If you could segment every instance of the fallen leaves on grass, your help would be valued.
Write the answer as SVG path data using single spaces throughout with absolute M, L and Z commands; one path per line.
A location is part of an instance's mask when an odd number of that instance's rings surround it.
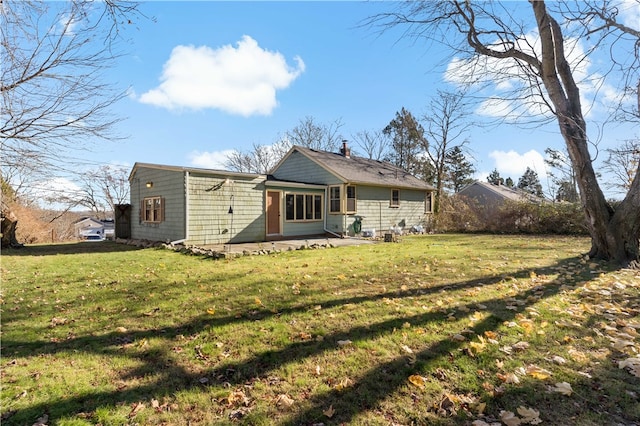
M 414 385 L 420 388 L 424 388 L 425 384 L 425 379 L 423 376 L 419 375 L 413 375 L 409 376 L 408 381 Z
M 539 417 L 539 411 L 531 408 L 527 408 L 523 406 L 519 406 L 517 410 L 518 413 L 521 417 L 516 416 L 514 412 L 508 411 L 500 411 L 500 419 L 505 425 L 510 426 L 518 426 L 522 424 L 530 424 L 534 425 L 539 424 L 543 421 Z
M 550 377 L 552 374 L 551 372 L 535 365 L 528 365 L 525 370 L 527 375 L 539 380 L 544 380 Z
M 292 406 L 295 402 L 293 399 L 286 394 L 279 394 L 276 399 L 275 402 L 276 406 L 280 407 L 281 408 L 288 408 Z
M 47 426 L 49 418 L 50 417 L 46 414 L 43 414 L 42 416 L 38 418 L 34 424 L 31 426 Z
M 633 375 L 640 378 L 640 358 L 636 357 L 631 357 L 619 362 L 618 365 L 620 369 L 627 369 Z
M 573 392 L 573 390 L 570 384 L 566 382 L 559 382 L 561 383 L 556 383 L 554 388 L 550 389 L 554 392 L 560 393 L 564 395 L 570 396 Z
M 331 418 L 335 415 L 335 410 L 333 407 L 333 405 L 330 405 L 330 407 L 323 411 L 323 413 L 326 417 Z
M 249 399 L 242 390 L 237 390 L 230 392 L 226 399 L 228 407 L 236 407 L 242 405 L 247 406 L 251 403 Z
M 542 422 L 539 416 L 539 411 L 521 406 L 517 410 L 518 414 L 522 417 L 522 422 L 528 424 L 534 424 L 532 425 L 538 424 Z
M 132 408 L 128 416 L 129 418 L 133 418 L 134 417 L 141 411 L 145 408 L 145 405 L 143 403 L 139 402 L 137 403 L 132 404 Z
M 504 374 L 500 373 L 497 373 L 496 376 L 503 382 L 509 384 L 519 384 L 520 380 L 519 379 L 515 373 L 508 373 Z

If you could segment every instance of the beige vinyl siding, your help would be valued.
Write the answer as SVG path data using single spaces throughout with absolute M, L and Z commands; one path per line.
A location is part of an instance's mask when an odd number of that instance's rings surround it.
M 425 213 L 425 197 L 430 196 L 429 192 L 422 190 L 399 189 L 399 207 L 392 207 L 390 203 L 391 195 L 391 187 L 357 186 L 357 213 L 347 216 L 347 232 L 351 232 L 355 215 L 364 217 L 362 221 L 362 229 L 375 229 L 378 235 L 382 232 L 388 231 L 391 227 L 400 226 L 406 231 L 414 225 L 424 224 L 428 214 Z
M 173 241 L 183 239 L 185 235 L 185 208 L 184 185 L 184 173 L 180 171 L 174 171 L 146 168 L 139 168 L 131 179 L 130 196 L 132 209 L 131 218 L 131 238 L 136 239 L 155 241 Z M 142 221 L 140 213 L 141 200 L 148 197 L 162 197 L 164 204 L 164 213 L 163 220 L 158 223 L 147 223 Z M 152 182 L 152 187 L 148 188 L 145 183 Z
M 207 245 L 229 243 L 264 241 L 266 237 L 265 233 L 264 176 L 246 177 L 229 176 L 229 182 L 212 191 L 228 178 L 224 174 L 214 175 L 191 173 L 189 177 L 189 234 L 188 243 L 195 245 Z M 234 213 L 228 213 L 231 207 Z
M 342 183 L 338 178 L 301 153 L 294 151 L 287 158 L 277 169 L 273 171 L 273 175 L 276 179 L 281 180 L 315 184 L 337 184 Z

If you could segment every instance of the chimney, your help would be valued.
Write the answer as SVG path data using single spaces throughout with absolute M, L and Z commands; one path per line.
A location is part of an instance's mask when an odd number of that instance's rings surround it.
M 343 140 L 343 145 L 341 149 L 340 148 L 340 153 L 346 158 L 350 158 L 350 148 L 348 148 L 347 141 L 348 140 Z

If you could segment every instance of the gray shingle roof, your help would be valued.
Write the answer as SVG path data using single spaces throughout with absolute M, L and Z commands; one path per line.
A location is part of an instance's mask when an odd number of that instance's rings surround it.
M 351 155 L 347 157 L 342 154 L 323 151 L 319 151 L 304 147 L 295 146 L 291 149 L 297 150 L 326 169 L 349 183 L 391 187 L 398 188 L 409 188 L 414 189 L 435 190 L 432 186 L 421 180 L 413 176 L 404 170 L 389 163 Z
M 477 186 L 481 187 L 488 191 L 492 192 L 505 199 L 516 201 L 520 201 L 541 202 L 546 201 L 542 198 L 517 188 L 513 188 L 503 185 L 495 185 L 487 182 L 479 181 L 475 181 L 463 189 L 458 193 L 464 196 L 470 187 Z

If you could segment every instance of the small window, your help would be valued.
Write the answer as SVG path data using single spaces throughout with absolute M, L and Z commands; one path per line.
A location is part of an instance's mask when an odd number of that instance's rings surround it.
M 313 221 L 322 220 L 322 196 L 314 194 L 290 194 L 285 194 L 285 217 L 287 221 Z
M 390 206 L 393 207 L 399 207 L 400 205 L 400 193 L 399 189 L 392 189 L 391 192 Z
M 432 192 L 428 192 L 426 195 L 425 200 L 425 212 L 430 213 L 434 212 L 433 211 L 433 204 L 432 200 L 433 194 Z
M 338 186 L 333 186 L 335 187 L 330 187 L 330 212 L 333 213 L 337 213 L 341 212 L 341 198 L 340 187 Z
M 356 212 L 356 187 L 354 186 L 348 186 L 347 185 L 346 190 L 347 212 L 350 213 Z
M 161 197 L 149 197 L 144 199 L 142 203 L 141 215 L 143 222 L 154 223 L 158 223 L 164 221 L 164 199 Z

